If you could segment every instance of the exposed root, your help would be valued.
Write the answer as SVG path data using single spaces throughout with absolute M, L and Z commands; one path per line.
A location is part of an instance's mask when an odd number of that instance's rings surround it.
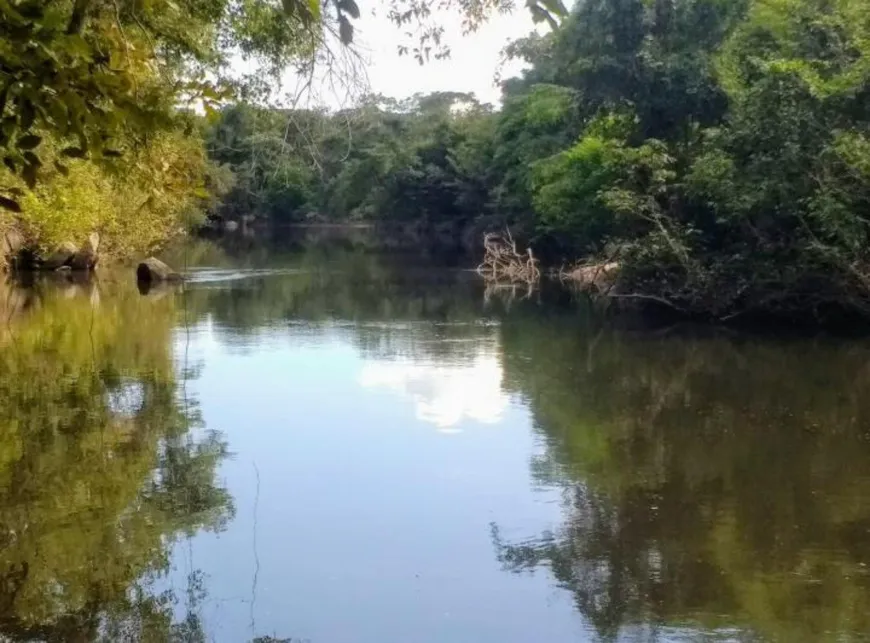
M 537 284 L 541 276 L 539 265 L 539 260 L 535 257 L 531 248 L 527 248 L 524 253 L 519 252 L 509 230 L 505 230 L 504 234 L 496 233 L 487 233 L 484 237 L 485 256 L 483 262 L 478 266 L 477 271 L 488 283 L 506 283 L 511 284 L 522 283 L 531 286 Z

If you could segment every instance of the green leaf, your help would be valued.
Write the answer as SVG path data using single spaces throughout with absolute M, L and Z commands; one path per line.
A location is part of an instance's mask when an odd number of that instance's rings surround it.
M 19 149 L 26 150 L 31 150 L 38 146 L 42 142 L 42 137 L 37 135 L 32 134 L 24 136 L 17 141 L 17 145 Z
M 529 2 L 527 5 L 532 15 L 533 22 L 537 24 L 546 21 L 552 29 L 556 29 L 559 26 L 557 22 L 550 12 L 535 3 Z
M 37 21 L 42 22 L 45 14 L 45 8 L 41 2 L 36 2 L 31 0 L 31 1 L 19 4 L 16 8 L 22 17 L 35 22 Z
M 339 31 L 341 42 L 346 45 L 350 44 L 353 41 L 354 27 L 343 14 L 339 18 Z
M 202 88 L 201 93 L 203 97 L 212 100 L 219 100 L 221 97 L 221 95 L 215 88 L 210 85 L 206 85 Z
M 197 197 L 203 199 L 207 199 L 211 198 L 211 194 L 203 187 L 199 187 L 193 190 L 193 194 Z
M 67 130 L 68 114 L 66 105 L 64 104 L 62 100 L 53 100 L 48 107 L 48 111 L 51 117 L 54 122 L 54 126 L 58 128 L 63 134 Z
M 221 112 L 213 107 L 213 106 L 207 103 L 203 105 L 203 107 L 206 114 L 206 119 L 209 123 L 214 124 L 220 120 L 221 116 Z
M 92 51 L 86 40 L 80 34 L 72 34 L 65 37 L 65 48 L 69 54 L 79 57 L 90 62 L 92 59 Z
M 357 19 L 360 17 L 360 11 L 357 4 L 356 4 L 355 0 L 339 0 L 338 5 L 337 5 L 340 10 L 350 15 L 352 18 Z
M 11 211 L 17 213 L 21 213 L 22 211 L 20 204 L 15 200 L 4 196 L 0 196 L 0 207 Z
M 4 112 L 8 97 L 9 91 L 13 83 L 7 82 L 0 91 L 0 115 Z
M 6 0 L 0 0 L 0 15 L 2 15 L 11 22 L 21 25 L 26 24 L 25 18 Z
M 307 0 L 308 11 L 313 21 L 316 22 L 320 21 L 321 17 L 321 5 L 320 0 Z

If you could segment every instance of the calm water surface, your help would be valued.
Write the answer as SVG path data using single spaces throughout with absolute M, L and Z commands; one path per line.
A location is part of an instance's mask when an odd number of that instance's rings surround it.
M 404 260 L 357 249 L 315 246 L 277 257 L 235 258 L 213 250 L 184 254 L 192 278 L 183 291 L 138 292 L 125 275 L 104 274 L 98 284 L 0 285 L 0 632 L 12 641 L 308 641 L 312 643 L 552 643 L 587 641 L 870 641 L 870 343 L 863 340 L 750 338 L 732 335 L 623 330 L 579 304 L 485 292 L 472 274 L 454 269 L 419 269 Z

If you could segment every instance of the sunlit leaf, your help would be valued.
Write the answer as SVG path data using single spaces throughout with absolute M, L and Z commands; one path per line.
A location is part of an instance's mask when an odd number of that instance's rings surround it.
M 215 108 L 210 104 L 207 103 L 202 106 L 206 114 L 206 118 L 209 123 L 216 123 L 220 119 L 221 113 L 218 109 Z
M 563 17 L 567 15 L 568 11 L 566 7 L 561 0 L 536 0 L 545 10 L 551 14 L 551 16 Z
M 314 22 L 319 22 L 321 18 L 321 4 L 320 0 L 306 0 L 307 4 L 308 10 Z

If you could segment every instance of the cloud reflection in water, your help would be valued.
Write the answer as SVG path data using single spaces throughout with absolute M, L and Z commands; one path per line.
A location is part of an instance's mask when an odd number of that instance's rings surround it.
M 508 397 L 501 389 L 502 367 L 495 347 L 482 348 L 470 359 L 460 364 L 438 362 L 431 360 L 416 360 L 406 357 L 389 360 L 368 360 L 358 377 L 362 387 L 387 389 L 412 399 L 417 419 L 434 425 L 443 433 L 461 433 L 463 423 L 469 420 L 487 424 L 494 424 L 500 421 L 508 403 Z

